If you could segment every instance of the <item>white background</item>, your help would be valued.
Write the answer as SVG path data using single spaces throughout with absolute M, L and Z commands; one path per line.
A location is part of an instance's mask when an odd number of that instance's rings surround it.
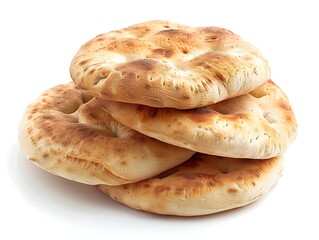
M 318 239 L 319 235 L 317 218 L 319 214 L 318 177 L 319 160 L 318 155 L 318 104 L 319 40 L 318 9 L 313 1 L 200 1 L 124 1 L 120 0 L 110 1 L 0 1 L 0 43 L 1 109 L 0 212 L 0 239 L 15 239 L 19 238 L 34 239 L 170 239 L 176 238 L 191 239 L 209 238 L 214 239 L 290 239 Z M 284 175 L 270 192 L 260 200 L 246 207 L 223 213 L 204 217 L 186 218 L 158 216 L 130 209 L 113 201 L 92 187 L 71 182 L 44 172 L 25 159 L 18 142 L 17 133 L 19 120 L 26 106 L 43 91 L 57 84 L 69 82 L 69 64 L 79 47 L 98 34 L 152 19 L 165 19 L 193 26 L 204 26 L 213 25 L 228 28 L 257 46 L 268 60 L 272 68 L 272 79 L 288 94 L 299 124 L 298 137 L 285 154 L 285 168 Z

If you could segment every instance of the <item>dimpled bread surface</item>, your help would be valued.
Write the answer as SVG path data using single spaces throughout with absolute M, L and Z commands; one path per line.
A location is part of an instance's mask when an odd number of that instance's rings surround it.
M 169 107 L 183 109 L 199 107 L 215 103 L 233 97 L 247 93 L 265 83 L 270 77 L 270 69 L 267 62 L 257 48 L 229 30 L 217 27 L 191 27 L 167 21 L 150 21 L 103 34 L 97 36 L 82 46 L 76 54 L 71 64 L 70 69 L 71 76 L 75 83 L 92 94 L 109 100 L 147 105 L 157 107 Z

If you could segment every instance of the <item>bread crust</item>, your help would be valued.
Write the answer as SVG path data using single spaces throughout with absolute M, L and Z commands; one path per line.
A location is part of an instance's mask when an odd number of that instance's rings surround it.
M 181 109 L 185 109 L 206 106 L 233 97 L 247 93 L 265 83 L 270 77 L 270 68 L 267 62 L 258 49 L 237 35 L 227 29 L 215 27 L 191 27 L 167 21 L 149 21 L 118 30 L 99 35 L 82 46 L 76 54 L 70 66 L 71 77 L 78 86 L 92 94 L 108 100 L 139 104 L 156 107 L 169 107 Z
M 119 123 L 106 113 L 98 101 L 77 87 L 72 83 L 52 87 L 42 94 L 28 107 L 21 120 L 19 132 L 19 137 L 22 148 L 27 158 L 40 167 L 54 174 L 79 182 L 89 184 L 104 184 L 115 185 L 138 181 L 154 176 L 187 160 L 192 156 L 194 152 L 164 143 L 141 134 Z
M 195 154 L 191 159 L 177 167 L 151 179 L 131 184 L 111 187 L 112 186 L 98 185 L 99 189 L 110 196 L 115 200 L 136 209 L 142 210 L 159 214 L 169 215 L 190 216 L 205 215 L 219 212 L 243 206 L 255 201 L 264 195 L 277 181 L 282 174 L 283 166 L 283 158 L 279 157 L 263 160 L 240 159 L 226 158 L 201 154 Z
M 105 105 L 104 109 L 114 117 L 119 122 L 149 136 L 174 145 L 190 149 L 194 151 L 214 155 L 237 158 L 243 158 L 264 159 L 282 155 L 290 144 L 295 140 L 297 129 L 297 125 L 295 117 L 287 97 L 281 89 L 272 81 L 268 81 L 266 84 L 245 95 L 230 99 L 208 106 L 200 108 L 185 110 L 181 110 L 170 108 L 157 108 L 134 104 L 107 101 L 103 101 Z

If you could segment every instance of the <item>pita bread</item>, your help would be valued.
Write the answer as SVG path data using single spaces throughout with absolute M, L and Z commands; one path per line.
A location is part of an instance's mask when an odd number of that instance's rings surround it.
M 265 83 L 270 77 L 270 69 L 267 62 L 257 48 L 229 30 L 216 27 L 191 27 L 167 21 L 150 21 L 131 26 L 123 29 L 102 34 L 97 36 L 82 46 L 76 54 L 70 66 L 71 77 L 78 86 L 92 94 L 109 100 L 146 105 L 156 107 L 169 107 L 181 109 L 187 109 L 209 105 L 226 99 L 247 93 Z
M 136 183 L 119 186 L 110 186 L 100 185 L 99 189 L 109 195 L 115 200 L 120 202 L 133 208 L 155 213 L 169 215 L 192 216 L 210 214 L 243 206 L 255 201 L 264 195 L 275 183 L 282 173 L 283 163 L 283 157 L 277 157 L 265 160 L 233 159 L 201 154 L 195 154 L 191 159 L 179 166 L 151 179 Z
M 99 102 L 70 83 L 54 87 L 46 91 L 28 107 L 21 121 L 19 135 L 21 145 L 28 159 L 29 159 L 42 168 L 54 174 L 79 182 L 89 184 L 106 184 L 115 185 L 138 181 L 154 176 L 187 160 L 193 155 L 192 151 L 169 145 L 141 134 L 119 123 L 104 111 Z
M 248 94 L 234 98 L 212 105 L 200 108 L 188 110 L 181 110 L 169 108 L 156 108 L 139 105 L 107 101 L 103 101 L 105 110 L 113 116 L 117 121 L 146 135 L 174 145 L 190 149 L 195 151 L 212 155 L 239 158 L 243 158 L 264 159 L 282 155 L 288 146 L 296 138 L 297 123 L 287 97 L 276 84 L 270 81 Z

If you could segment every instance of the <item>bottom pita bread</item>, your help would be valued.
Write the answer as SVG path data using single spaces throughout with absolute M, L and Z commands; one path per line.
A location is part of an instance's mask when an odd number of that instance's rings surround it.
M 203 215 L 215 213 L 243 206 L 255 201 L 264 195 L 275 183 L 282 173 L 283 165 L 283 157 L 277 157 L 261 160 L 225 158 L 215 156 L 200 154 L 195 154 L 191 159 L 179 166 L 165 172 L 154 178 L 135 183 L 118 186 L 113 186 L 99 185 L 98 188 L 110 196 L 115 200 L 136 209 L 142 210 L 159 214 L 169 215 L 190 216 Z

